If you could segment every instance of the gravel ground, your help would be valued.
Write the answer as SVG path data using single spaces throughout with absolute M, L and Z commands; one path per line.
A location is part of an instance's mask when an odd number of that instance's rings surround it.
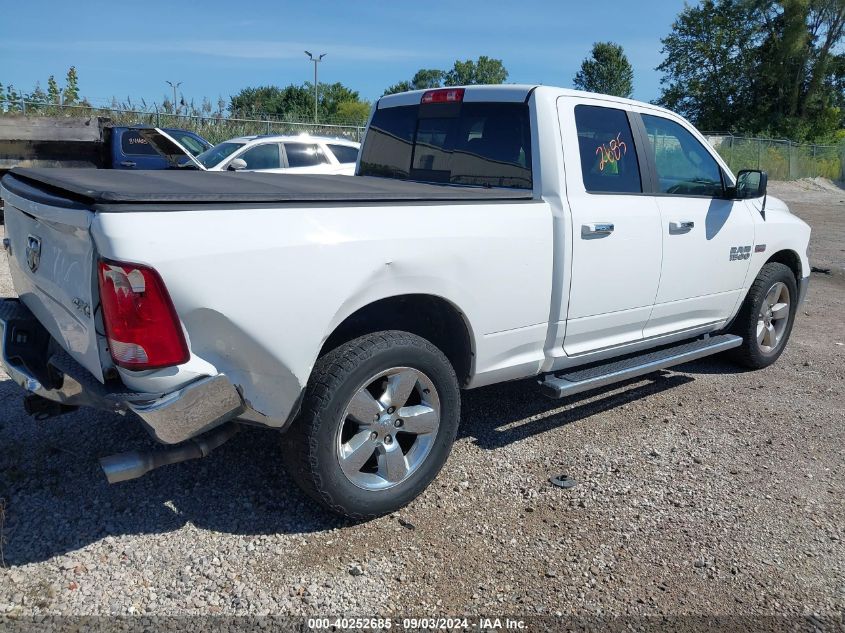
M 826 183 L 806 182 L 769 186 L 813 227 L 812 262 L 831 274 L 815 274 L 787 351 L 776 365 L 761 372 L 742 372 L 718 358 L 701 361 L 599 394 L 562 401 L 547 400 L 527 381 L 465 393 L 461 433 L 443 473 L 423 496 L 398 514 L 356 526 L 325 514 L 303 498 L 280 466 L 276 434 L 258 430 L 244 432 L 207 459 L 168 467 L 135 481 L 108 487 L 96 463 L 99 456 L 153 444 L 135 421 L 85 410 L 42 423 L 24 415 L 19 389 L 8 380 L 0 382 L 0 496 L 5 500 L 4 569 L 0 569 L 0 614 L 403 614 L 782 615 L 840 615 L 845 605 L 845 478 L 843 417 L 845 376 L 845 191 Z M 549 476 L 568 473 L 578 484 L 567 491 L 548 484 Z M 0 292 L 12 294 L 4 260 L 0 274 Z

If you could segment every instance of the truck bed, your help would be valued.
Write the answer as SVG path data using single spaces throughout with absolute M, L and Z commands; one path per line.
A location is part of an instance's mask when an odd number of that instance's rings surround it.
M 522 189 L 498 188 L 431 184 L 376 177 L 323 175 L 303 175 L 249 172 L 155 171 L 124 171 L 68 168 L 64 169 L 14 169 L 2 179 L 3 186 L 10 191 L 34 200 L 39 195 L 47 198 L 54 205 L 57 198 L 64 198 L 104 212 L 117 212 L 141 205 L 150 210 L 157 206 L 163 210 L 201 204 L 256 204 L 421 202 L 429 201 L 478 202 L 530 200 L 533 192 Z

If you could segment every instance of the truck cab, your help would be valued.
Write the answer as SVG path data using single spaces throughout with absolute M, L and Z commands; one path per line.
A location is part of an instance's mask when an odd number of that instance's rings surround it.
M 113 169 L 136 169 L 140 170 L 165 169 L 170 168 L 170 161 L 160 152 L 155 149 L 137 127 L 112 127 L 110 141 L 111 155 L 111 164 Z M 163 128 L 172 138 L 176 139 L 185 150 L 196 156 L 212 147 L 210 143 L 202 137 L 195 133 L 187 130 L 171 128 Z M 186 156 L 185 162 L 189 162 Z

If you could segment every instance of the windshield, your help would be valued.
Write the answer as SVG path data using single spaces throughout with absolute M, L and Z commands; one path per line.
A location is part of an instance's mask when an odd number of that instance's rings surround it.
M 213 168 L 236 151 L 245 145 L 244 143 L 225 142 L 217 145 L 208 150 L 199 154 L 196 159 L 207 168 Z
M 376 110 L 366 136 L 362 150 L 359 174 L 439 183 L 532 189 L 530 129 L 528 106 L 522 103 L 472 102 L 389 107 Z
M 188 150 L 195 157 L 201 153 L 213 147 L 203 139 L 183 130 L 175 129 L 163 129 L 165 131 Z

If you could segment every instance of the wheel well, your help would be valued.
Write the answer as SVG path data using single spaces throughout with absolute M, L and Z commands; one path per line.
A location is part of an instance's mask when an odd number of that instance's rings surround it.
M 386 298 L 362 307 L 339 324 L 327 339 L 320 350 L 320 355 L 362 335 L 385 330 L 399 330 L 412 333 L 428 340 L 441 350 L 453 366 L 460 384 L 465 384 L 469 377 L 472 364 L 472 346 L 469 331 L 461 313 L 454 305 L 441 298 L 429 295 L 414 294 Z
M 796 280 L 796 284 L 800 285 L 802 277 L 802 267 L 800 258 L 796 252 L 789 250 L 781 250 L 771 256 L 767 262 L 776 262 L 784 264 L 792 270 Z

